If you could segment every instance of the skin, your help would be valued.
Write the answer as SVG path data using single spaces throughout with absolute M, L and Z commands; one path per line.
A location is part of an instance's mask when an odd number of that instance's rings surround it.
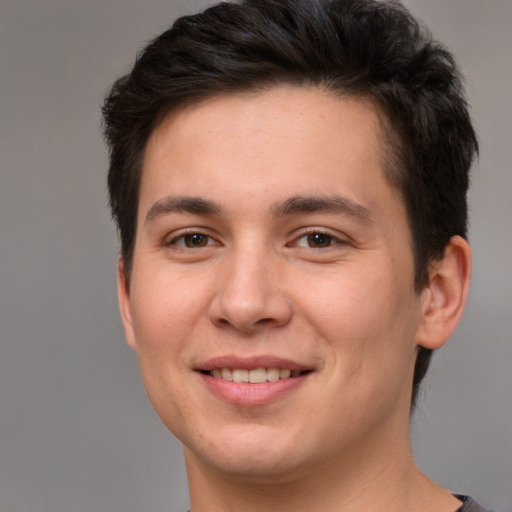
M 238 510 L 360 510 L 455 511 L 461 503 L 422 475 L 415 465 L 410 449 L 409 420 L 413 371 L 418 345 L 436 349 L 446 342 L 461 315 L 469 284 L 470 252 L 466 241 L 454 236 L 442 260 L 432 264 L 430 284 L 419 294 L 415 292 L 411 236 L 402 197 L 384 178 L 379 115 L 373 103 L 353 98 L 340 98 L 315 89 L 282 87 L 258 94 L 226 95 L 171 114 L 156 128 L 147 145 L 144 159 L 133 266 L 129 283 L 120 259 L 118 276 L 121 311 L 128 342 L 137 351 L 143 380 L 152 404 L 164 423 L 183 442 L 189 480 L 192 512 Z M 226 400 L 206 384 L 209 378 L 199 371 L 214 357 L 248 358 L 261 356 L 288 359 L 311 371 L 294 388 L 260 403 Z

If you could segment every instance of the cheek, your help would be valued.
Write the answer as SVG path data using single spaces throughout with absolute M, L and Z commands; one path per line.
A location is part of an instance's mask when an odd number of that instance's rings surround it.
M 345 414 L 348 407 L 353 423 L 368 421 L 367 415 L 378 418 L 395 409 L 396 402 L 408 403 L 415 357 L 415 345 L 414 338 L 417 322 L 415 299 L 408 286 L 395 280 L 365 273 L 360 275 L 361 279 L 348 278 L 342 283 L 330 286 L 326 295 L 309 306 L 315 309 L 315 330 L 330 351 L 326 368 L 339 393 L 339 414 Z
M 191 369 L 189 356 L 191 343 L 195 336 L 191 335 L 197 328 L 201 314 L 204 310 L 195 288 L 187 285 L 186 280 L 174 277 L 166 276 L 164 272 L 147 273 L 139 272 L 132 284 L 132 310 L 134 330 L 137 344 L 137 351 L 142 379 L 149 398 L 155 410 L 165 425 L 177 435 L 187 416 L 194 414 L 189 405 L 193 403 L 191 391 L 186 384 Z
M 143 352 L 159 356 L 158 361 L 165 362 L 166 356 L 171 356 L 182 349 L 187 336 L 194 327 L 205 308 L 197 287 L 189 280 L 160 271 L 161 272 L 141 273 L 135 277 L 131 291 L 132 297 L 132 308 L 133 322 L 139 353 Z
M 417 299 L 412 288 L 403 277 L 395 276 L 389 271 L 373 272 L 363 269 L 358 272 L 353 269 L 346 272 L 341 271 L 324 282 L 324 287 L 316 289 L 316 293 L 309 293 L 304 297 L 302 309 L 317 332 L 330 346 L 334 358 L 346 358 L 348 354 L 361 361 L 372 354 L 377 358 L 387 358 L 391 360 L 404 351 L 405 346 L 414 347 L 414 335 L 418 320 L 416 304 Z
M 312 321 L 331 337 L 345 333 L 361 331 L 371 328 L 369 324 L 378 323 L 378 317 L 382 316 L 383 290 L 386 285 L 382 282 L 377 284 L 380 288 L 378 292 L 375 284 L 378 280 L 370 275 L 357 275 L 353 270 L 336 272 L 324 279 L 320 287 L 316 282 L 307 287 L 308 291 L 301 301 L 304 311 L 309 312 Z

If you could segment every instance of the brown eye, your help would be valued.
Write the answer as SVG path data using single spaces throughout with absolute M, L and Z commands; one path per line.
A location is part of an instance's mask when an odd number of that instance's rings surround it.
M 205 235 L 198 233 L 186 234 L 188 235 L 183 236 L 183 243 L 186 247 L 190 248 L 194 248 L 203 247 L 207 246 L 209 241 L 209 237 Z
M 333 239 L 331 236 L 324 233 L 314 233 L 307 235 L 307 245 L 312 248 L 324 248 L 329 246 L 333 243 Z

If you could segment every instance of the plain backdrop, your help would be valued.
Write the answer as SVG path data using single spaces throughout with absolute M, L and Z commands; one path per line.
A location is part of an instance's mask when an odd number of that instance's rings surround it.
M 107 161 L 100 130 L 100 104 L 111 82 L 129 69 L 138 48 L 166 27 L 177 16 L 206 7 L 207 1 L 189 0 L 0 0 L 0 511 L 5 512 L 159 512 L 185 509 L 188 499 L 181 447 L 159 422 L 149 404 L 140 380 L 135 356 L 125 344 L 117 309 L 115 278 L 117 236 L 108 214 L 105 178 Z M 467 78 L 467 89 L 481 145 L 481 156 L 473 174 L 471 195 L 471 239 L 474 251 L 474 279 L 465 317 L 449 344 L 436 355 L 412 427 L 416 455 L 421 468 L 437 482 L 455 491 L 471 494 L 485 506 L 512 512 L 512 188 L 512 98 L 512 30 L 512 1 L 502 0 L 409 0 L 407 4 L 455 54 Z

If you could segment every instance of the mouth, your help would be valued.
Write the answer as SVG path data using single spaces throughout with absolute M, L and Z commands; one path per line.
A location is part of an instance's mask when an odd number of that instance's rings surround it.
M 240 357 L 232 356 L 212 358 L 196 369 L 201 376 L 206 387 L 218 398 L 225 402 L 239 406 L 259 406 L 272 403 L 287 396 L 303 386 L 309 380 L 309 375 L 315 372 L 313 368 L 305 366 L 294 361 L 271 356 Z
M 270 368 L 260 367 L 251 369 L 243 368 L 218 367 L 211 370 L 205 370 L 201 372 L 217 379 L 221 379 L 228 382 L 254 384 L 258 384 L 268 382 L 277 382 L 275 381 L 297 378 L 310 373 L 311 370 L 299 370 L 287 368 L 268 367 Z

